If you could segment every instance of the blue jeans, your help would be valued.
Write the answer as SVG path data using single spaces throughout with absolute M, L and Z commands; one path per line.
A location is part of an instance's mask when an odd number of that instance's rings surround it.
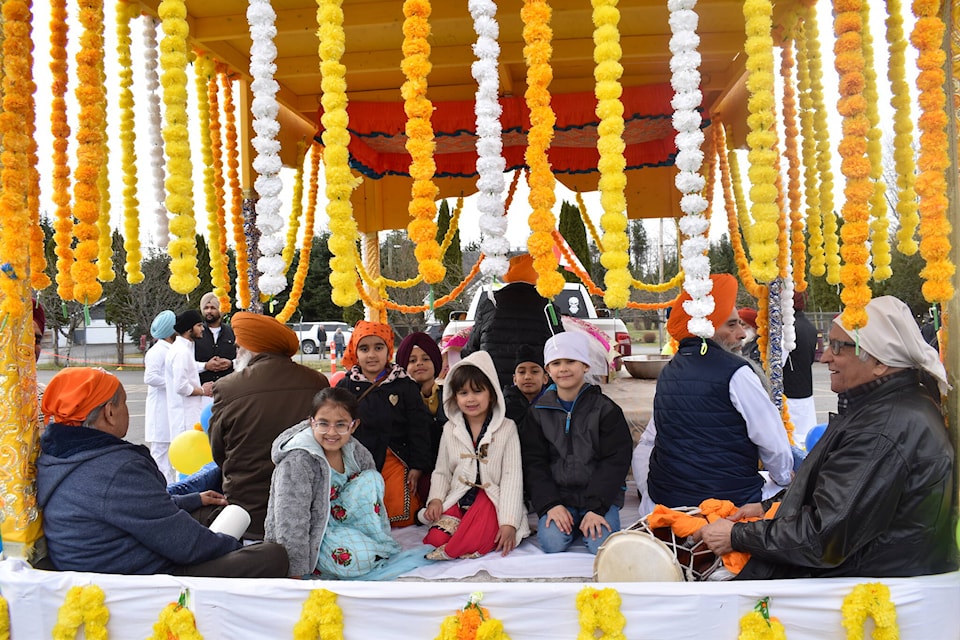
M 547 527 L 547 515 L 542 516 L 538 523 L 537 536 L 542 550 L 546 553 L 557 553 L 565 551 L 577 537 L 582 536 L 579 527 L 584 517 L 589 512 L 584 509 L 574 509 L 567 507 L 573 519 L 573 526 L 570 534 L 563 533 L 554 521 Z M 610 532 L 604 527 L 600 536 L 596 539 L 584 537 L 584 544 L 592 554 L 596 554 L 599 548 L 610 534 L 619 531 L 621 527 L 618 507 L 612 505 L 604 517 L 611 527 Z
M 209 490 L 222 491 L 222 480 L 220 468 L 214 462 L 210 462 L 195 473 L 177 482 L 169 484 L 167 488 L 167 492 L 172 495 L 184 495 L 192 493 L 199 493 Z

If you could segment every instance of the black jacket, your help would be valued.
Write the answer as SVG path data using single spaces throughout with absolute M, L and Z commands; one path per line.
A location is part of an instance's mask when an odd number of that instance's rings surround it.
M 202 336 L 195 341 L 195 358 L 197 362 L 206 362 L 216 355 L 232 361 L 236 359 L 237 351 L 235 336 L 231 326 L 225 323 L 221 323 L 220 333 L 216 342 L 209 327 L 205 323 Z M 202 383 L 215 381 L 235 371 L 232 366 L 225 370 L 216 372 L 207 370 L 201 371 L 200 378 Z
M 813 395 L 812 372 L 812 366 L 816 359 L 817 329 L 802 311 L 797 311 L 795 317 L 796 347 L 791 351 L 787 360 L 783 367 L 783 384 L 784 394 L 789 398 L 808 398 Z
M 553 385 L 529 408 L 520 431 L 525 486 L 533 508 L 541 517 L 551 508 L 558 505 L 592 511 L 602 516 L 614 505 L 621 507 L 623 503 L 625 478 L 631 463 L 632 439 L 628 425 L 620 407 L 602 393 L 598 386 L 584 385 L 569 414 L 562 408 Z
M 767 579 L 846 576 L 867 577 L 915 576 L 945 572 L 955 569 L 951 556 L 955 547 L 951 522 L 954 454 L 938 407 L 919 385 L 915 370 L 894 374 L 875 387 L 870 383 L 850 391 L 849 406 L 841 415 L 832 415 L 827 430 L 802 464 L 794 481 L 781 496 L 781 503 L 774 519 L 734 525 L 731 536 L 732 548 L 753 554 L 738 579 Z
M 545 309 L 550 303 L 538 293 L 534 285 L 524 282 L 514 282 L 494 293 L 495 304 L 488 297 L 484 297 L 477 307 L 474 326 L 469 339 L 462 351 L 463 358 L 479 350 L 488 351 L 496 368 L 501 389 L 511 383 L 515 367 L 518 347 L 528 345 L 542 350 L 546 342 L 552 335 L 563 331 L 559 314 L 555 313 L 555 325 Z

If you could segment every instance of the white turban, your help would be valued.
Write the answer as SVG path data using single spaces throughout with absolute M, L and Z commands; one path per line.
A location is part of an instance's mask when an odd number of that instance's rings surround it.
M 868 324 L 858 330 L 859 344 L 867 352 L 883 364 L 891 367 L 909 369 L 922 369 L 936 379 L 941 394 L 946 394 L 950 388 L 948 383 L 945 369 L 936 350 L 924 341 L 910 309 L 905 303 L 893 296 L 882 296 L 873 299 L 867 304 Z M 842 324 L 842 315 L 832 321 L 852 337 L 855 332 Z

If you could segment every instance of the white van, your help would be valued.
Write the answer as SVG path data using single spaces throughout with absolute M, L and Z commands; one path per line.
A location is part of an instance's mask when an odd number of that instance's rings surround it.
M 353 330 L 347 323 L 340 321 L 331 321 L 329 322 L 309 322 L 297 323 L 289 325 L 297 335 L 300 342 L 300 349 L 303 354 L 311 355 L 319 352 L 323 355 L 333 349 L 333 335 L 339 327 L 342 331 L 346 342 L 348 343 Z M 326 334 L 326 338 L 322 346 L 319 336 L 319 329 L 322 326 Z

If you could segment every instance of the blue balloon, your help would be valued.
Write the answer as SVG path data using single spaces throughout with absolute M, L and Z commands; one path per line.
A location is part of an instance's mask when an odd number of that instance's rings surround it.
M 212 403 L 204 407 L 200 415 L 200 424 L 204 432 L 208 432 L 212 415 Z
M 805 441 L 805 447 L 809 453 L 822 436 L 828 424 L 818 424 L 807 433 Z

